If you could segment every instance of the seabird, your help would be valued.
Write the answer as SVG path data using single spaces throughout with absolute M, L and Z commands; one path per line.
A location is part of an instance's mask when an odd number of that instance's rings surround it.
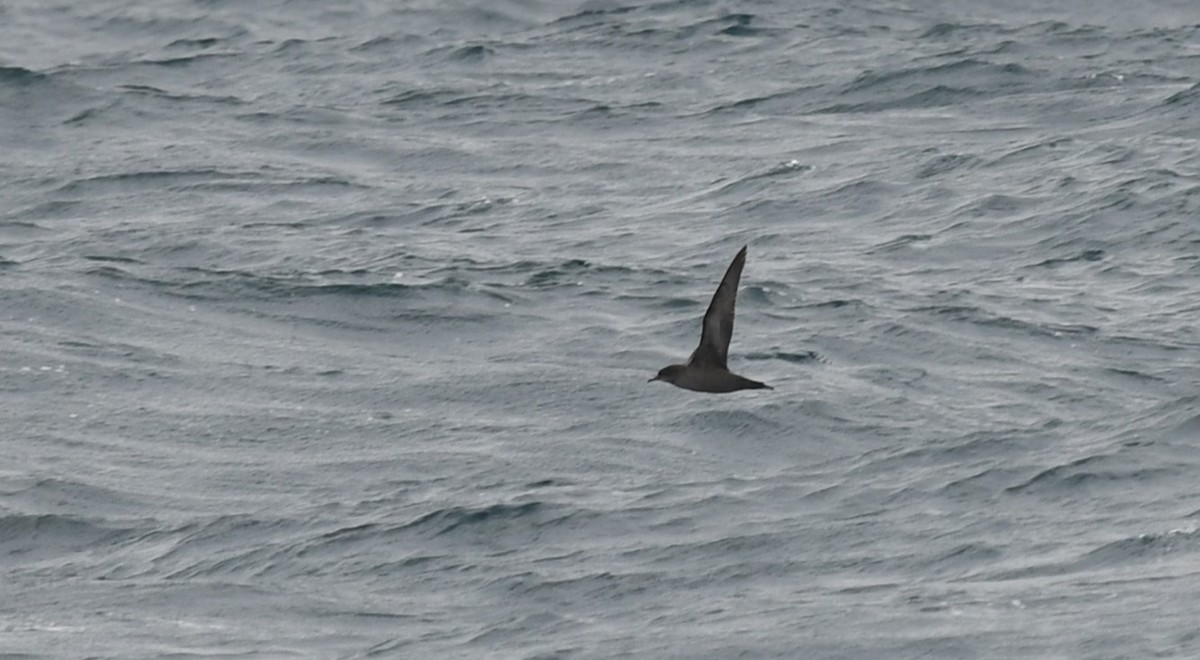
M 700 342 L 686 364 L 677 364 L 664 367 L 648 382 L 663 381 L 685 389 L 710 393 L 725 393 L 746 389 L 774 389 L 767 385 L 730 372 L 727 367 L 727 357 L 734 324 L 734 311 L 737 291 L 748 248 L 744 245 L 732 261 L 714 295 L 704 316 Z

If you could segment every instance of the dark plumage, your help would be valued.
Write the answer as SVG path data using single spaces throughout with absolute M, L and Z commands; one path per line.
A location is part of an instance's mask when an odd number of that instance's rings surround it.
M 725 274 L 712 299 L 704 317 L 700 342 L 686 364 L 677 364 L 664 367 L 651 381 L 661 380 L 688 390 L 712 393 L 724 393 L 747 389 L 774 389 L 763 383 L 742 377 L 729 371 L 727 367 L 728 348 L 732 335 L 734 323 L 736 296 L 747 252 L 746 245 L 736 255 Z

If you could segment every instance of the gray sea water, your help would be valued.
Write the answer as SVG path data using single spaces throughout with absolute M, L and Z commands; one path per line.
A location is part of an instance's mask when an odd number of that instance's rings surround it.
M 1200 6 L 1193 2 L 868 0 L 411 1 L 13 0 L 0 5 L 0 658 L 1200 658 L 1200 370 Z M 702 313 L 730 258 L 748 243 L 730 367 L 777 388 L 712 397 L 645 381 L 695 348 Z

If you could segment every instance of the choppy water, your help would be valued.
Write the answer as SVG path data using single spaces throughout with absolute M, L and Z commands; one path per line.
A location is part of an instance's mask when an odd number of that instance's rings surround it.
M 50 3 L 16 0 L 0 9 L 0 657 L 989 658 L 1197 657 L 1200 586 L 1200 374 L 1200 8 L 1193 3 L 861 2 L 350 2 L 180 0 Z M 644 381 L 693 349 L 705 304 L 730 257 L 749 243 L 730 366 L 777 389 L 715 398 Z

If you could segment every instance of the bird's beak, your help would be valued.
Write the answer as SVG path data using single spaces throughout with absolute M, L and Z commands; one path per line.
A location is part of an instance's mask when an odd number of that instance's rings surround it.
M 653 377 L 646 382 L 653 382 L 659 380 L 658 376 L 656 375 L 657 376 Z

